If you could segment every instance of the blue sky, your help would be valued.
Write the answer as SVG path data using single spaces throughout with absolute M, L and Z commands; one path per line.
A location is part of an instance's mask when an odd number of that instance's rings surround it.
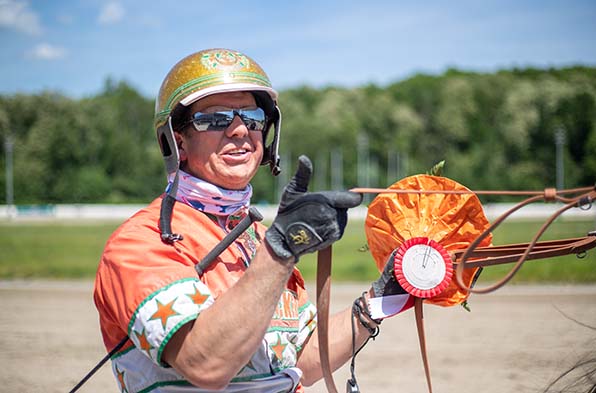
M 471 1 L 390 1 L 236 1 L 64 0 L 0 0 L 0 95 L 18 92 L 34 93 L 50 89 L 75 97 L 97 94 L 101 90 L 107 77 L 128 82 L 148 97 L 154 97 L 163 78 L 173 64 L 189 53 L 208 47 L 225 47 L 240 50 L 252 57 L 266 70 L 275 86 L 280 89 L 306 84 L 317 87 L 333 84 L 350 87 L 371 83 L 382 85 L 401 80 L 418 72 L 439 73 L 450 67 L 476 71 L 489 72 L 503 68 L 534 66 L 596 65 L 596 1 L 515 1 L 503 0 Z

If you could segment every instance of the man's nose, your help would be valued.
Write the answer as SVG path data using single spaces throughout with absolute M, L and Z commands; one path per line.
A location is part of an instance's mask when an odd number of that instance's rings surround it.
M 249 131 L 248 129 L 242 120 L 239 115 L 235 115 L 233 121 L 227 129 L 226 132 L 227 133 L 229 137 L 243 137 L 247 135 Z

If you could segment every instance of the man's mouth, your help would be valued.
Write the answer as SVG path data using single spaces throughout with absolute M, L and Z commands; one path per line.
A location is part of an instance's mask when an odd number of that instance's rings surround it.
M 237 148 L 239 149 L 234 149 L 227 152 L 226 154 L 235 156 L 242 155 L 248 153 L 248 151 L 247 149 Z

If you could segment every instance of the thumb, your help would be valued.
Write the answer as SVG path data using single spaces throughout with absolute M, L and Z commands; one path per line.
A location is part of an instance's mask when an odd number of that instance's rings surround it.
M 311 176 L 313 171 L 312 164 L 309 158 L 305 155 L 301 155 L 298 159 L 298 167 L 296 172 L 294 176 L 290 181 L 286 187 L 286 192 L 299 193 L 304 193 L 307 191 Z
M 363 199 L 362 194 L 349 191 L 328 191 L 326 192 L 322 192 L 323 195 L 328 198 L 331 203 L 333 207 L 343 209 L 352 208 L 357 206 L 361 204 Z

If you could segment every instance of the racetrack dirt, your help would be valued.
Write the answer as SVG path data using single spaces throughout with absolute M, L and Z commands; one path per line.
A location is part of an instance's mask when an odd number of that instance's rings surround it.
M 473 295 L 470 300 L 471 313 L 459 307 L 447 308 L 424 306 L 429 355 L 434 391 L 464 393 L 543 392 L 551 380 L 588 355 L 596 358 L 596 330 L 582 325 L 596 326 L 596 285 L 586 286 L 509 286 L 489 295 Z M 92 282 L 9 281 L 0 283 L 0 301 L 2 305 L 0 316 L 0 392 L 67 392 L 105 355 L 99 331 L 96 312 L 92 300 Z M 356 359 L 356 373 L 362 392 L 394 392 L 423 393 L 427 391 L 418 345 L 413 310 L 383 322 L 380 336 L 363 350 Z M 367 284 L 333 284 L 331 306 L 336 309 L 347 307 Z M 117 386 L 108 365 L 104 366 L 79 392 L 118 392 Z M 340 392 L 344 391 L 350 368 L 346 365 L 334 374 Z M 323 381 L 306 390 L 311 393 L 326 392 Z

